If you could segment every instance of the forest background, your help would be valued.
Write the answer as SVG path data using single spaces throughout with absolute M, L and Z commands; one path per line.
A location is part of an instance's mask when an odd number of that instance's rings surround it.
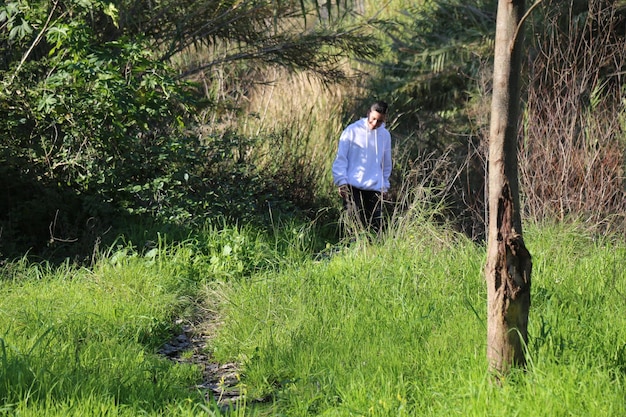
M 231 222 L 255 222 L 267 227 L 271 216 L 304 216 L 336 234 L 339 205 L 332 186 L 330 167 L 341 127 L 364 114 L 370 100 L 385 99 L 393 110 L 388 125 L 394 133 L 394 173 L 390 208 L 402 210 L 402 200 L 425 183 L 443 205 L 442 217 L 474 239 L 484 238 L 486 147 L 495 10 L 495 1 L 459 2 L 452 1 L 347 3 L 189 1 L 169 2 L 62 0 L 51 2 L 9 2 L 0 9 L 2 94 L 0 127 L 2 136 L 0 250 L 4 259 L 28 253 L 46 258 L 87 260 L 98 247 L 114 241 L 132 223 L 154 224 L 157 229 L 190 230 L 209 219 L 225 217 Z M 524 216 L 533 219 L 575 219 L 604 230 L 623 231 L 626 200 L 624 182 L 624 6 L 619 2 L 543 2 L 526 22 L 527 51 L 523 71 L 523 119 L 520 134 L 520 176 Z

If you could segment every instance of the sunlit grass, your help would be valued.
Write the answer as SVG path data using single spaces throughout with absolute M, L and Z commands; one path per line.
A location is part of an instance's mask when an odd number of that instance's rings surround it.
M 329 246 L 322 255 L 314 253 L 315 227 L 284 223 L 268 234 L 249 228 L 209 227 L 187 242 L 168 243 L 164 236 L 140 251 L 130 244 L 115 247 L 88 269 L 65 265 L 56 268 L 19 261 L 5 265 L 0 282 L 0 383 L 1 413 L 31 416 L 91 415 L 220 415 L 216 404 L 195 388 L 201 379 L 198 367 L 169 362 L 156 351 L 174 333 L 176 318 L 191 318 L 200 299 L 222 322 L 210 347 L 214 360 L 240 362 L 240 382 L 246 396 L 235 415 L 363 415 L 384 416 L 445 415 L 482 416 L 625 415 L 624 377 L 626 370 L 626 278 L 622 266 L 626 261 L 626 244 L 620 239 L 596 238 L 574 227 L 530 225 L 524 234 L 534 262 L 527 371 L 518 370 L 496 383 L 486 369 L 486 290 L 483 277 L 484 247 L 444 228 L 423 221 L 427 216 L 415 216 L 413 222 L 404 217 L 379 239 L 357 236 L 353 241 Z
M 529 366 L 527 372 L 515 372 L 497 385 L 488 373 L 485 357 L 486 337 L 486 291 L 483 278 L 484 248 L 465 239 L 414 225 L 401 241 L 391 236 L 375 245 L 353 245 L 328 260 L 233 284 L 225 296 L 224 312 L 225 322 L 214 348 L 216 356 L 243 361 L 243 382 L 252 396 L 272 396 L 271 413 L 289 415 L 525 415 L 623 415 L 626 411 L 626 395 L 623 390 L 626 353 L 624 270 L 620 267 L 626 260 L 626 244 L 594 240 L 571 228 L 531 227 L 526 241 L 534 257 L 533 305 L 530 317 Z
M 262 271 L 276 271 L 310 257 L 315 241 L 312 227 L 277 221 L 275 231 L 263 232 L 247 226 L 230 226 L 224 223 L 210 224 L 187 240 L 168 241 L 167 236 L 135 233 L 140 239 L 134 244 L 127 236 L 98 257 L 90 268 L 79 267 L 69 263 L 59 266 L 31 263 L 25 259 L 5 264 L 0 274 L 0 412 L 30 416 L 101 415 L 203 415 L 219 412 L 214 400 L 195 388 L 202 380 L 200 367 L 175 363 L 158 354 L 158 348 L 176 334 L 178 322 L 195 320 L 200 296 L 199 285 L 212 282 L 221 283 L 245 279 Z
M 2 371 L 0 375 L 0 395 L 5 408 L 25 411 L 33 406 L 32 415 L 51 415 L 69 404 L 88 403 L 116 403 L 122 408 L 157 410 L 161 404 L 177 399 L 182 394 L 198 401 L 201 397 L 189 389 L 198 378 L 198 370 L 188 366 L 175 366 L 156 354 L 156 348 L 170 336 L 184 291 L 174 290 L 183 281 L 156 266 L 148 258 L 118 254 L 99 263 L 91 270 L 69 266 L 55 268 L 39 265 L 23 266 L 0 281 L 0 321 L 2 328 L 0 339 Z M 40 414 L 34 411 L 41 408 L 50 410 Z

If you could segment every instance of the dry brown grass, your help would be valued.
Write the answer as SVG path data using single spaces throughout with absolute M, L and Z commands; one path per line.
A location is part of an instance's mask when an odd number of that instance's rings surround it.
M 265 137 L 255 152 L 255 160 L 260 171 L 281 177 L 289 176 L 292 183 L 300 182 L 299 186 L 309 187 L 316 192 L 328 193 L 332 185 L 331 168 L 339 137 L 351 108 L 357 107 L 358 99 L 364 95 L 355 78 L 340 84 L 326 84 L 319 79 L 303 73 L 292 73 L 278 69 L 272 69 L 265 72 L 263 82 L 256 84 L 247 97 L 246 110 L 247 115 L 239 124 L 239 131 L 242 135 L 250 137 Z
M 524 139 L 520 151 L 520 172 L 521 188 L 524 193 L 524 206 L 531 218 L 540 219 L 551 218 L 563 220 L 573 218 L 591 225 L 613 228 L 626 226 L 626 193 L 624 121 L 623 75 L 618 72 L 626 62 L 626 46 L 623 38 L 616 37 L 613 29 L 605 23 L 613 19 L 611 8 L 593 8 L 598 2 L 591 2 L 591 9 L 583 31 L 571 23 L 567 33 L 556 31 L 556 21 L 550 26 L 554 29 L 543 37 L 540 52 L 532 64 L 526 114 Z

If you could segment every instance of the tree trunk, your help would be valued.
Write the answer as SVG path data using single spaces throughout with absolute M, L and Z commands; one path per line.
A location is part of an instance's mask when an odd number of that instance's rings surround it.
M 488 321 L 487 356 L 491 370 L 504 375 L 512 366 L 526 366 L 525 351 L 527 340 L 527 327 L 530 302 L 531 270 L 532 266 L 530 254 L 524 245 L 519 204 L 517 150 L 517 141 L 519 110 L 519 85 L 522 41 L 522 31 L 518 29 L 522 22 L 525 6 L 525 0 L 499 0 L 497 18 L 489 149 L 489 214 L 487 260 L 485 271 L 488 297 Z

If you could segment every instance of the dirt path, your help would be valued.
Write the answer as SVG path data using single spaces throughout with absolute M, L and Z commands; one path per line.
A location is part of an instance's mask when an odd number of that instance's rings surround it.
M 159 349 L 159 353 L 178 363 L 188 363 L 198 365 L 202 370 L 203 378 L 202 383 L 194 387 L 204 391 L 207 399 L 214 398 L 222 409 L 229 409 L 235 407 L 238 401 L 243 397 L 239 387 L 239 370 L 237 364 L 233 363 L 220 364 L 215 362 L 207 353 L 208 344 L 218 324 L 216 319 L 207 315 L 195 323 L 185 323 L 181 321 L 175 324 L 180 326 L 182 331 L 171 340 Z

